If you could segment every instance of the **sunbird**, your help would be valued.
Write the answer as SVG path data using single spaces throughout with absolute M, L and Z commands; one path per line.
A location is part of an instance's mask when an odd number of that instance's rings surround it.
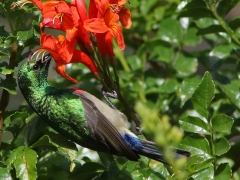
M 126 116 L 117 109 L 111 107 L 87 92 L 77 89 L 62 89 L 51 86 L 47 81 L 48 71 L 52 56 L 48 53 L 43 59 L 25 62 L 20 68 L 18 72 L 18 85 L 25 99 L 35 112 L 52 128 L 60 134 L 66 137 L 70 140 L 84 147 L 100 152 L 110 153 L 111 155 L 124 156 L 128 159 L 136 162 L 140 157 L 139 154 L 160 162 L 167 163 L 163 156 L 162 152 L 158 150 L 155 143 L 150 141 L 138 138 L 134 133 L 129 130 L 129 124 Z M 175 153 L 175 158 L 179 158 L 183 156 L 190 157 L 190 152 L 179 149 L 174 149 L 172 148 Z

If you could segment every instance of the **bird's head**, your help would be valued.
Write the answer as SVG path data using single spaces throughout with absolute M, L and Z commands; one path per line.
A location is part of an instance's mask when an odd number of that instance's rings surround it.
M 28 61 L 23 64 L 20 68 L 18 72 L 18 83 L 21 90 L 23 90 L 30 87 L 41 87 L 48 84 L 47 81 L 48 71 L 52 56 L 50 55 L 52 54 L 46 54 L 42 59 L 35 61 Z

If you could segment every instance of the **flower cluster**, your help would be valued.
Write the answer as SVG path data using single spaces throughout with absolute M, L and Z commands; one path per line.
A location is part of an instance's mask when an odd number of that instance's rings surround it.
M 66 64 L 73 63 L 82 63 L 88 67 L 94 75 L 99 76 L 99 69 L 96 65 L 96 48 L 99 53 L 102 60 L 107 60 L 114 61 L 114 55 L 112 41 L 113 37 L 115 38 L 121 50 L 125 49 L 125 45 L 122 33 L 122 26 L 126 28 L 130 28 L 132 23 L 131 20 L 131 15 L 129 9 L 125 8 L 124 5 L 128 0 L 90 0 L 89 8 L 87 14 L 85 0 L 72 0 L 72 2 L 68 2 L 61 0 L 48 0 L 43 2 L 40 0 L 20 0 L 12 4 L 12 8 L 19 6 L 22 8 L 25 4 L 30 3 L 35 4 L 42 14 L 42 19 L 40 23 L 40 33 L 41 31 L 40 41 L 41 49 L 36 51 L 30 58 L 32 58 L 36 54 L 50 52 L 56 63 L 56 71 L 63 77 L 73 82 L 77 82 L 78 81 L 66 74 L 65 70 L 66 68 Z M 65 36 L 59 35 L 56 39 L 53 35 L 44 33 L 45 28 L 57 29 L 65 32 Z

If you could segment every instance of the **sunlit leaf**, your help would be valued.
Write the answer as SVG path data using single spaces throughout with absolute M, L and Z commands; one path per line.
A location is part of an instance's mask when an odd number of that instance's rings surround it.
M 196 89 L 192 96 L 192 101 L 194 108 L 199 114 L 207 119 L 209 118 L 209 114 L 208 109 L 212 100 L 214 97 L 215 90 L 215 86 L 213 82 L 212 78 L 209 72 L 206 72 L 201 82 L 197 88 Z
M 198 78 L 185 78 L 182 83 L 180 90 L 181 106 L 182 107 L 185 103 L 186 101 L 192 97 L 192 95 L 200 82 L 200 79 Z
M 204 121 L 197 117 L 187 116 L 185 116 L 180 118 L 179 123 L 182 129 L 187 132 L 197 133 L 204 134 L 210 134 L 209 129 L 208 131 L 208 127 L 207 125 Z

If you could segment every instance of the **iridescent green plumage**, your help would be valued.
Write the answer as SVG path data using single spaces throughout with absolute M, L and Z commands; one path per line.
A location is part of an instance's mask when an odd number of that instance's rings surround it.
M 27 101 L 37 114 L 43 118 L 49 126 L 50 126 L 61 134 L 82 146 L 98 151 L 124 156 L 131 160 L 139 160 L 139 154 L 149 157 L 162 162 L 165 162 L 161 153 L 156 147 L 154 143 L 149 141 L 138 139 L 136 135 L 131 132 L 128 128 L 128 124 L 126 116 L 116 109 L 110 107 L 92 95 L 81 90 L 71 89 L 61 89 L 50 86 L 47 81 L 48 70 L 51 58 L 45 57 L 45 61 L 29 62 L 23 64 L 19 70 L 18 77 L 18 83 L 22 93 Z M 189 152 L 177 149 L 176 150 L 176 157 L 186 156 L 190 156 Z

